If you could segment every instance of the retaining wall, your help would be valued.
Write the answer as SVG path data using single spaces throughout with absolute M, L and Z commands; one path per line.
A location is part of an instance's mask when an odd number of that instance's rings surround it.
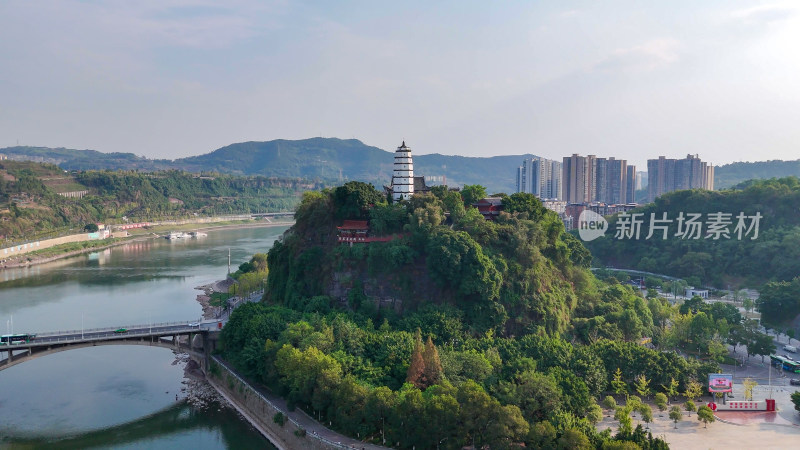
M 329 441 L 322 437 L 309 432 L 302 437 L 295 435 L 296 431 L 303 429 L 297 422 L 288 417 L 287 412 L 279 408 L 258 392 L 219 361 L 216 357 L 212 356 L 209 369 L 206 374 L 208 380 L 215 388 L 225 394 L 234 405 L 252 422 L 256 422 L 262 433 L 266 434 L 269 440 L 280 449 L 309 449 L 318 450 L 351 448 L 344 445 Z M 283 426 L 274 422 L 273 417 L 280 412 L 285 416 L 285 422 Z
M 102 239 L 107 236 L 101 231 L 100 233 L 85 233 L 65 236 L 20 244 L 10 247 L 0 249 L 0 259 L 4 259 L 10 257 L 25 254 L 30 252 L 68 243 Z

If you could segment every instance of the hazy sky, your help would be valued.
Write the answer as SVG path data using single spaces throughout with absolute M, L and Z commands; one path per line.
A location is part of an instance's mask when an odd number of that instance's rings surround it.
M 150 157 L 171 158 L 204 153 L 234 142 L 319 137 L 353 138 L 392 151 L 404 138 L 415 152 L 479 156 L 532 153 L 556 159 L 574 153 L 621 157 L 638 164 L 661 154 L 676 158 L 694 152 L 717 165 L 736 160 L 800 159 L 800 3 L 737 1 L 522 1 L 518 2 L 456 1 L 224 1 L 152 0 L 86 1 L 6 0 L 0 2 L 0 147 L 22 144 L 130 152 Z

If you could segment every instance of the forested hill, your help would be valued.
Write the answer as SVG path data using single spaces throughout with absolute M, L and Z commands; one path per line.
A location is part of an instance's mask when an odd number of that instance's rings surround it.
M 800 274 L 800 181 L 795 176 L 780 179 L 751 180 L 730 190 L 716 191 L 691 190 L 671 192 L 656 199 L 655 203 L 636 209 L 631 213 L 643 213 L 640 238 L 615 238 L 620 218 L 616 215 L 609 221 L 609 230 L 604 237 L 585 243 L 595 257 L 595 264 L 637 269 L 684 277 L 692 284 L 725 287 L 743 282 L 754 286 L 769 280 L 788 281 Z M 702 224 L 698 239 L 691 231 L 686 239 L 678 236 L 678 218 L 682 212 L 687 220 L 690 213 L 702 214 L 698 221 Z M 721 233 L 716 240 L 708 234 L 716 213 L 731 214 L 723 220 L 730 222 L 725 228 L 729 237 Z M 651 213 L 661 220 L 664 213 L 670 222 L 667 239 L 663 239 L 663 232 L 656 228 L 652 238 L 648 238 Z M 739 222 L 736 217 L 741 213 L 745 214 L 744 225 L 749 229 L 753 215 L 760 214 L 757 239 L 753 239 L 755 228 L 748 234 L 745 228 L 740 241 L 736 228 Z M 684 222 L 683 231 L 689 230 Z
M 776 177 L 782 177 L 793 176 L 800 177 L 800 160 L 787 161 L 777 160 L 770 161 L 748 162 L 738 162 L 716 167 L 715 172 L 715 189 L 723 189 L 728 188 L 750 179 L 768 179 Z
M 0 154 L 4 154 L 13 160 L 22 160 L 54 164 L 66 170 L 139 170 L 150 171 L 170 169 L 174 168 L 172 160 L 155 160 L 138 156 L 132 153 L 105 153 L 93 150 L 83 150 L 59 148 L 20 146 L 0 148 Z
M 143 158 L 130 153 L 103 153 L 96 151 L 38 147 L 8 147 L 0 151 L 14 159 L 22 158 L 56 164 L 67 170 L 107 169 L 112 170 L 143 170 L 148 171 L 172 169 L 197 173 L 207 171 L 239 175 L 253 175 L 334 180 L 358 179 L 374 183 L 377 187 L 390 182 L 394 152 L 367 145 L 356 139 L 312 138 L 301 140 L 276 140 L 264 142 L 248 142 L 232 144 L 206 154 L 173 160 Z M 482 158 L 429 154 L 414 154 L 415 170 L 416 175 L 445 176 L 449 185 L 478 184 L 486 186 L 489 192 L 513 192 L 515 188 L 515 168 L 522 164 L 522 159 L 532 155 L 514 155 Z
M 626 284 L 600 282 L 587 270 L 590 254 L 532 194 L 518 193 L 502 197 L 504 211 L 494 220 L 486 220 L 472 204 L 486 193 L 473 184 L 458 192 L 439 187 L 405 201 L 391 203 L 369 184 L 353 181 L 332 189 L 305 193 L 295 215 L 296 222 L 269 251 L 267 287 L 263 303 L 251 303 L 236 309 L 221 334 L 220 354 L 246 376 L 285 396 L 290 408 L 298 407 L 336 430 L 366 441 L 403 449 L 521 448 L 626 449 L 666 450 L 667 443 L 634 426 L 629 414 L 637 410 L 645 423 L 652 420 L 652 409 L 636 396 L 625 396 L 625 406 L 617 409 L 609 387 L 622 399 L 632 386 L 643 397 L 662 388 L 671 394 L 659 393 L 666 409 L 666 395 L 674 398 L 680 389 L 693 398 L 700 394 L 700 381 L 719 370 L 717 363 L 681 358 L 674 347 L 717 360 L 726 352 L 716 329 L 740 327 L 741 317 L 732 305 L 718 304 L 706 311 L 679 311 L 654 295 L 645 298 Z M 599 432 L 596 424 L 605 414 L 597 402 L 604 397 L 603 404 L 620 421 L 619 433 Z M 373 242 L 338 242 L 354 226 L 368 226 Z M 639 345 L 645 336 L 659 349 Z
M 66 173 L 56 165 L 23 161 L 0 161 L 0 239 L 43 239 L 95 222 L 120 222 L 124 216 L 134 221 L 206 215 L 235 214 L 270 211 L 291 211 L 299 201 L 303 191 L 321 189 L 323 185 L 300 179 L 253 177 L 212 174 L 199 175 L 176 171 L 163 171 L 154 173 L 113 171 L 84 171 L 76 173 Z M 64 197 L 68 193 L 75 193 L 77 197 Z

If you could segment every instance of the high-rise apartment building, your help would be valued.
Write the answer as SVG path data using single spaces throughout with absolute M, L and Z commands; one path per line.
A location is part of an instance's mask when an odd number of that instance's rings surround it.
M 635 176 L 631 177 L 631 167 L 635 175 L 635 167 L 627 165 L 627 161 L 613 158 L 597 158 L 594 154 L 584 157 L 574 153 L 572 156 L 563 158 L 562 169 L 562 198 L 569 203 L 583 203 L 600 202 L 608 204 L 623 204 L 634 201 L 630 193 L 629 179 L 635 180 Z
M 625 189 L 626 191 L 626 203 L 636 203 L 636 191 L 638 188 L 636 187 L 640 185 L 640 180 L 637 179 L 637 175 L 636 166 L 628 165 L 627 168 L 627 177 Z
M 523 165 L 517 168 L 517 183 L 516 181 L 517 192 L 522 192 L 534 194 L 541 199 L 549 199 L 556 200 L 560 199 L 561 193 L 561 163 L 548 159 L 537 157 L 527 159 L 523 160 Z
M 646 170 L 642 170 L 644 171 L 637 171 L 636 174 L 636 181 L 635 188 L 636 190 L 640 190 L 647 186 L 648 180 L 648 174 Z
M 714 190 L 714 165 L 701 161 L 697 155 L 687 155 L 686 159 L 668 159 L 661 155 L 658 159 L 648 159 L 648 201 L 653 202 L 657 196 L 676 190 L 691 189 L 701 189 Z
M 569 203 L 585 203 L 595 201 L 596 189 L 595 191 L 596 173 L 596 155 L 591 155 L 584 157 L 574 153 L 572 156 L 563 158 L 562 167 L 562 199 Z
M 626 160 L 619 160 L 612 157 L 608 158 L 596 158 L 595 192 L 594 201 L 610 204 L 623 204 L 628 202 L 627 197 L 627 186 L 628 168 Z

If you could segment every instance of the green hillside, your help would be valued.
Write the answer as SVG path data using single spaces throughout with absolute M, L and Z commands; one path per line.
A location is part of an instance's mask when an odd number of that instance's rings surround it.
M 56 236 L 94 222 L 120 222 L 124 216 L 132 220 L 151 220 L 161 218 L 293 210 L 303 191 L 324 188 L 321 184 L 295 178 L 270 178 L 259 176 L 240 176 L 213 174 L 198 175 L 179 171 L 141 172 L 84 171 L 71 174 L 52 164 L 23 161 L 0 161 L 0 240 L 41 239 Z M 66 198 L 58 193 L 85 191 L 83 198 Z
M 595 264 L 655 272 L 686 278 L 692 284 L 725 287 L 742 283 L 755 286 L 769 280 L 788 281 L 800 274 L 800 184 L 798 177 L 788 177 L 780 179 L 752 180 L 729 190 L 718 191 L 688 190 L 671 192 L 658 198 L 655 202 L 636 209 L 631 213 L 643 213 L 640 239 L 615 239 L 619 216 L 612 217 L 609 222 L 609 231 L 604 237 L 585 243 L 595 258 Z M 701 214 L 700 220 L 702 227 L 698 238 L 683 239 L 676 236 L 680 212 Z M 711 215 L 719 212 L 730 214 L 729 239 L 721 235 L 719 239 L 707 238 Z M 751 217 L 760 213 L 758 237 L 753 239 L 755 229 L 746 235 L 743 231 L 741 241 L 736 230 L 738 213 Z M 663 232 L 656 230 L 653 237 L 647 239 L 651 214 L 660 219 L 665 212 L 671 221 L 667 239 L 662 239 Z M 744 223 L 749 227 L 752 221 L 748 219 Z
M 338 431 L 368 442 L 402 449 L 523 448 L 614 448 L 664 450 L 668 444 L 648 434 L 642 425 L 634 429 L 630 414 L 637 410 L 645 423 L 654 411 L 640 399 L 662 389 L 675 398 L 680 390 L 700 395 L 700 381 L 717 371 L 726 351 L 720 330 L 744 328 L 738 311 L 729 304 L 683 312 L 653 294 L 646 298 L 627 284 L 599 282 L 587 268 L 590 256 L 576 238 L 565 232 L 560 219 L 531 194 L 519 193 L 502 197 L 505 210 L 494 220 L 486 220 L 460 193 L 437 187 L 429 194 L 391 203 L 370 185 L 353 181 L 333 189 L 305 193 L 295 215 L 296 222 L 269 251 L 267 287 L 263 301 L 236 308 L 221 334 L 219 353 L 246 377 L 285 397 L 291 408 L 298 408 Z M 339 227 L 352 220 L 363 220 L 376 240 L 370 243 L 339 243 Z M 616 435 L 595 427 L 605 414 L 598 401 L 602 402 L 621 424 Z M 685 359 L 673 350 L 677 347 L 703 358 Z M 739 333 L 750 343 L 758 333 Z M 657 349 L 640 345 L 645 336 Z M 612 393 L 626 404 L 618 409 Z
M 793 176 L 800 177 L 800 160 L 787 161 L 777 160 L 770 161 L 748 162 L 738 162 L 720 166 L 715 168 L 715 190 L 729 188 L 750 179 L 766 179 Z
M 356 139 L 313 138 L 301 140 L 276 140 L 265 142 L 249 142 L 232 144 L 203 155 L 171 160 L 149 159 L 129 153 L 103 153 L 92 150 L 36 147 L 11 147 L 0 150 L 11 157 L 55 164 L 66 170 L 138 170 L 149 171 L 173 169 L 197 173 L 207 171 L 237 175 L 258 175 L 272 177 L 306 178 L 322 180 L 349 180 L 356 179 L 370 182 L 379 187 L 390 182 L 393 160 L 392 152 L 369 146 Z M 515 170 L 528 155 L 518 155 L 483 158 L 434 154 L 414 155 L 416 175 L 445 176 L 449 185 L 479 184 L 485 186 L 489 192 L 513 192 L 515 188 Z
M 25 146 L 14 146 L 0 149 L 0 154 L 4 154 L 13 159 L 19 159 L 37 162 L 55 164 L 66 170 L 141 170 L 150 171 L 174 168 L 171 160 L 154 160 L 128 153 L 105 153 L 93 150 L 81 150 L 62 148 L 34 147 Z

